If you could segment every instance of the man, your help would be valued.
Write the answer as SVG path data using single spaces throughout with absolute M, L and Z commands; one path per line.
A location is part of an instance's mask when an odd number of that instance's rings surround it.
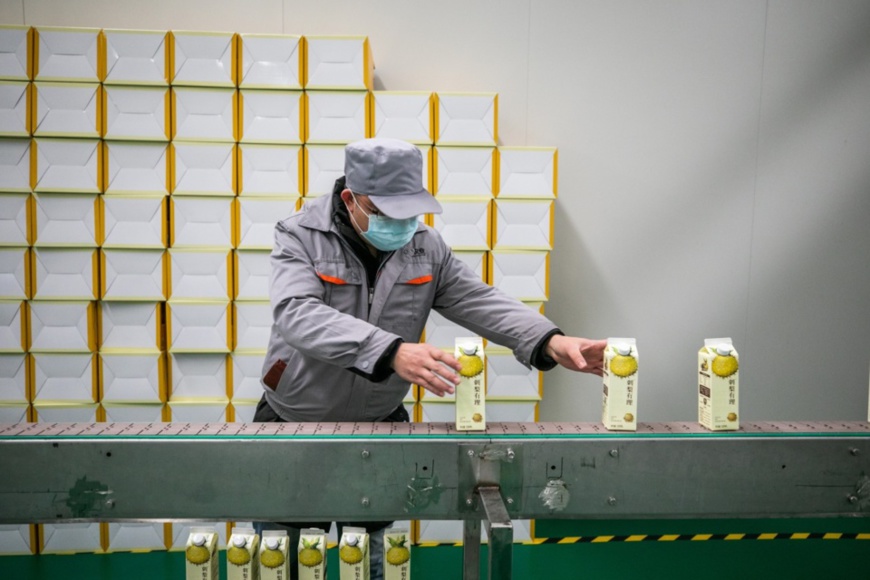
M 548 319 L 479 279 L 464 263 L 456 259 L 439 234 L 418 220 L 419 215 L 443 211 L 435 198 L 422 185 L 422 155 L 415 146 L 393 139 L 371 139 L 349 144 L 345 150 L 345 176 L 337 181 L 332 195 L 308 201 L 301 211 L 277 223 L 273 252 L 270 296 L 274 322 L 263 370 L 264 395 L 257 409 L 254 421 L 409 421 L 401 401 L 413 382 L 438 396 L 453 392 L 460 364 L 452 355 L 419 340 L 431 309 L 493 342 L 511 348 L 519 362 L 545 371 L 559 364 L 573 370 L 601 375 L 605 342 L 566 336 Z M 366 525 L 371 535 L 372 579 L 381 578 L 384 521 Z M 291 547 L 298 538 L 299 523 L 290 527 Z

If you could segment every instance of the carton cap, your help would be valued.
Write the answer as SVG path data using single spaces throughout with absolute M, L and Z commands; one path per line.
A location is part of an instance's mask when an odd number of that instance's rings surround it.
M 625 343 L 621 343 L 616 345 L 614 345 L 619 355 L 628 356 L 631 352 L 631 346 Z
M 233 539 L 233 545 L 238 548 L 244 548 L 247 542 L 245 537 L 241 536 L 235 536 Z
M 472 344 L 460 345 L 460 348 L 463 354 L 468 355 L 472 355 L 476 354 L 477 350 L 477 346 Z
M 715 347 L 716 353 L 722 356 L 727 356 L 731 354 L 733 347 L 729 344 L 725 343 L 721 343 Z
M 279 538 L 273 537 L 267 537 L 264 542 L 267 549 L 272 550 L 277 550 L 280 546 L 280 542 Z
M 358 544 L 359 540 L 358 536 L 353 535 L 349 535 L 347 538 L 345 543 L 350 546 L 355 546 Z
M 201 534 L 194 534 L 191 541 L 193 545 L 197 546 L 201 546 L 205 545 L 206 541 L 205 535 Z

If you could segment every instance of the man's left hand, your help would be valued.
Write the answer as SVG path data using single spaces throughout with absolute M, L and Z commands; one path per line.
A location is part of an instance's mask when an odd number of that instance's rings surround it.
M 551 337 L 546 346 L 546 354 L 560 365 L 571 370 L 603 376 L 603 368 L 604 352 L 607 342 L 606 340 L 592 340 L 584 338 L 566 336 L 557 334 Z

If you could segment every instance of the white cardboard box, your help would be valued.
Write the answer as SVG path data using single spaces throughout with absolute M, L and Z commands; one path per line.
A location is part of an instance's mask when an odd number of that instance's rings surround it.
M 233 293 L 233 267 L 232 252 L 224 250 L 181 250 L 171 249 L 169 253 L 170 265 L 169 269 L 170 275 L 168 282 L 169 289 L 168 294 L 172 300 L 215 300 L 224 301 L 230 299 Z
M 98 223 L 101 216 L 99 195 L 90 194 L 58 194 L 34 193 L 34 241 L 36 246 L 96 246 L 98 242 Z
M 269 278 L 271 270 L 270 252 L 266 251 L 246 250 L 235 251 L 236 257 L 236 300 L 240 301 L 249 300 L 269 300 Z
M 100 137 L 101 103 L 100 85 L 96 83 L 64 83 L 38 82 L 33 85 L 34 120 L 33 125 L 33 135 L 41 137 L 75 137 L 96 138 Z
M 39 81 L 46 80 L 92 82 L 99 82 L 98 49 L 98 39 L 100 30 L 95 28 L 71 28 L 37 27 L 35 31 L 35 52 L 38 56 L 33 79 Z
M 492 245 L 494 249 L 521 249 L 548 250 L 552 249 L 554 236 L 554 222 L 555 206 L 553 200 L 527 200 L 495 199 L 494 204 Z
M 105 111 L 104 116 L 103 136 L 107 139 L 146 141 L 169 141 L 171 134 L 170 101 L 170 89 L 163 87 L 135 87 L 106 85 L 103 90 Z
M 450 350 L 456 338 L 476 335 L 458 324 L 449 320 L 434 310 L 430 312 L 425 328 L 425 342 L 434 346 L 443 349 Z
M 284 91 L 267 90 L 242 89 L 239 96 L 239 117 L 238 122 L 240 131 L 238 140 L 245 143 L 284 144 L 300 144 L 304 141 L 305 119 L 305 101 L 303 91 Z
M 225 353 L 230 350 L 231 340 L 231 319 L 229 303 L 172 303 L 167 305 L 167 333 L 169 350 L 173 353 Z
M 29 412 L 30 406 L 26 403 L 0 403 L 0 422 L 5 423 L 23 423 L 28 421 Z
M 170 222 L 172 226 L 170 233 L 170 245 L 174 248 L 231 248 L 233 239 L 233 198 L 223 197 L 190 197 L 172 196 L 170 203 Z
M 306 89 L 372 89 L 374 63 L 372 57 L 368 38 L 364 36 L 306 36 L 307 50 L 307 76 Z
M 227 370 L 228 358 L 227 354 L 179 353 L 174 353 L 169 355 L 171 361 L 169 401 L 174 402 L 181 400 L 202 399 L 221 400 L 227 398 Z
M 0 300 L 0 352 L 25 352 L 28 348 L 28 331 L 30 318 L 28 304 L 19 300 Z
M 167 405 L 170 420 L 174 422 L 203 423 L 222 423 L 226 422 L 227 407 L 228 403 L 224 401 L 172 401 Z
M 43 554 L 52 554 L 74 552 L 102 552 L 101 539 L 101 523 L 63 523 L 61 524 L 40 524 L 40 542 L 41 546 L 39 552 Z
M 239 146 L 240 156 L 240 173 L 238 177 L 239 195 L 274 196 L 302 195 L 303 187 L 303 149 L 300 145 L 281 146 L 244 144 Z
M 344 174 L 344 145 L 306 145 L 304 149 L 306 170 L 305 175 L 305 197 L 313 197 L 331 194 L 336 180 Z
M 167 229 L 167 198 L 161 195 L 147 196 L 107 195 L 102 197 L 103 215 L 103 248 L 165 248 L 168 242 Z
M 122 351 L 159 352 L 162 333 L 160 312 L 162 307 L 159 302 L 114 302 L 102 301 L 100 305 L 102 339 L 99 347 L 102 353 Z
M 498 95 L 494 93 L 437 93 L 436 116 L 436 145 L 460 145 L 493 146 L 498 143 Z
M 232 401 L 259 401 L 263 391 L 263 387 L 260 381 L 266 351 L 252 352 L 242 352 L 238 349 L 231 355 L 232 373 Z
M 0 27 L 0 79 L 26 80 L 30 79 L 31 67 L 29 46 L 31 41 L 31 26 L 15 26 L 5 25 Z
M 46 423 L 58 422 L 65 423 L 72 423 L 76 422 L 89 423 L 97 422 L 97 412 L 99 405 L 95 403 L 44 402 L 34 401 L 33 406 L 35 421 Z
M 106 53 L 106 63 L 105 84 L 160 85 L 167 85 L 169 81 L 166 53 L 169 34 L 163 31 L 129 30 L 118 30 L 104 29 Z
M 173 111 L 172 135 L 174 140 L 182 141 L 235 142 L 235 126 L 236 90 L 227 88 L 204 88 L 172 87 Z
M 36 155 L 34 191 L 100 193 L 101 152 L 100 141 L 88 139 L 36 139 L 30 153 Z
M 231 196 L 235 195 L 235 170 L 235 146 L 230 143 L 174 143 L 171 150 L 174 154 L 171 158 L 174 169 L 174 188 L 172 193 L 176 195 L 220 195 Z
M 29 303 L 30 319 L 31 351 L 72 352 L 93 352 L 96 344 L 96 310 L 94 302 L 64 301 L 42 301 L 36 300 Z
M 511 399 L 525 399 L 538 400 L 542 397 L 543 373 L 535 368 L 528 369 L 518 361 L 510 350 L 495 347 L 487 350 L 486 354 L 487 374 L 486 372 L 487 388 L 486 393 L 488 404 L 492 398 Z
M 233 422 L 238 423 L 249 423 L 253 422 L 257 406 L 257 402 L 238 402 L 234 401 L 232 404 L 233 412 Z
M 171 538 L 171 551 L 184 550 L 192 528 L 195 527 L 206 527 L 213 528 L 218 536 L 218 547 L 225 550 L 227 540 L 229 536 L 228 522 L 175 522 L 171 524 L 172 529 Z
M 234 33 L 180 31 L 172 31 L 173 57 L 173 85 L 198 86 L 234 86 L 234 60 L 233 55 Z
M 434 141 L 434 97 L 431 92 L 373 91 L 373 113 L 372 126 L 375 137 L 386 138 L 394 138 L 417 144 L 426 144 L 431 145 Z
M 363 91 L 310 91 L 306 91 L 308 116 L 307 143 L 317 143 L 321 144 L 338 143 L 344 144 L 357 141 L 366 138 L 369 134 L 369 117 L 368 113 L 370 93 Z
M 30 83 L 18 81 L 0 81 L 0 136 L 9 137 L 29 137 L 31 133 L 31 103 L 30 99 L 31 87 Z
M 547 301 L 549 292 L 549 251 L 506 251 L 494 250 L 489 255 L 490 262 L 489 269 L 491 280 L 491 284 L 514 298 L 525 301 Z
M 156 405 L 166 401 L 166 390 L 163 381 L 165 360 L 162 353 L 151 353 L 121 354 L 103 353 L 99 356 L 101 373 L 101 402 L 106 403 L 115 403 L 119 402 L 132 403 L 150 403 Z
M 22 299 L 30 297 L 31 292 L 29 276 L 30 270 L 30 249 L 17 247 L 11 248 L 0 248 L 0 299 Z
M 304 66 L 304 50 L 301 36 L 292 35 L 240 34 L 238 42 L 241 68 L 239 86 L 245 88 L 268 88 L 301 89 Z
M 277 222 L 295 212 L 299 199 L 298 197 L 268 197 L 264 198 L 252 197 L 241 197 L 237 199 L 239 222 L 239 239 L 236 246 L 241 249 L 271 249 L 274 244 L 275 227 Z
M 446 243 L 454 250 L 490 250 L 490 228 L 492 205 L 491 200 L 469 200 L 445 199 L 440 200 L 443 212 L 432 216 L 432 224 L 435 230 L 439 232 Z
M 494 156 L 495 149 L 491 147 L 445 147 L 435 146 L 434 151 L 434 192 L 440 199 L 448 196 L 473 197 L 492 197 L 493 191 L 495 161 Z
M 97 257 L 97 250 L 93 248 L 34 248 L 33 253 L 34 283 L 33 297 L 37 299 L 54 299 L 85 300 L 97 298 L 98 284 L 95 278 Z
M 0 357 L 0 401 L 7 402 L 26 403 L 28 399 L 27 386 L 28 375 L 27 370 L 27 355 L 23 354 L 3 353 Z M 10 416 L 18 416 L 17 412 L 13 412 L 14 408 L 6 409 Z M 6 422 L 6 419 L 0 419 L 0 422 Z
M 28 246 L 28 206 L 30 198 L 29 194 L 0 194 L 0 246 Z
M 167 145 L 155 143 L 132 143 L 104 141 L 106 166 L 106 194 L 169 194 L 169 149 Z
M 35 526 L 27 524 L 8 524 L 4 525 L 0 525 L 0 554 L 7 555 L 19 555 L 34 554 L 36 550 L 36 537 Z M 0 31 L 0 38 L 2 38 L 2 31 Z
M 94 355 L 77 353 L 69 354 L 45 353 L 32 353 L 34 378 L 33 399 L 34 403 L 51 402 L 84 403 L 94 403 L 97 398 L 97 372 Z
M 497 197 L 506 198 L 543 198 L 548 199 L 555 198 L 557 194 L 558 158 L 558 149 L 548 147 L 499 147 L 497 152 L 499 173 Z
M 132 523 L 117 523 L 109 522 L 107 526 L 108 530 L 108 552 L 129 551 L 164 550 L 166 547 L 165 526 L 162 522 Z
M 103 403 L 102 405 L 107 423 L 117 422 L 148 423 L 158 423 L 162 422 L 163 414 L 163 404 L 110 403 Z
M 0 139 L 0 190 L 7 192 L 20 192 L 29 193 L 31 189 L 30 173 L 31 157 L 31 139 L 8 139 Z
M 487 420 L 493 423 L 498 422 L 537 422 L 538 403 L 534 401 L 500 400 L 487 400 Z
M 235 302 L 235 323 L 236 335 L 235 348 L 242 350 L 261 350 L 268 347 L 272 324 L 272 310 L 269 302 L 255 302 Z
M 157 301 L 165 299 L 164 263 L 165 249 L 106 249 L 101 250 L 101 295 L 104 301 L 119 300 L 136 300 Z

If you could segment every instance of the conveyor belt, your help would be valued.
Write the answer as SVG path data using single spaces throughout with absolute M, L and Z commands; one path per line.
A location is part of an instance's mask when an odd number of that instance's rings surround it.
M 464 519 L 464 578 L 477 579 L 481 521 L 490 537 L 490 577 L 506 580 L 511 576 L 512 519 L 787 517 L 870 517 L 870 424 L 854 422 L 773 422 L 744 424 L 738 432 L 709 432 L 695 423 L 641 423 L 637 432 L 610 432 L 593 423 L 490 423 L 484 433 L 457 432 L 450 423 L 290 423 L 280 424 L 94 423 L 0 424 L 0 523 L 84 521 L 191 520 L 355 521 Z

